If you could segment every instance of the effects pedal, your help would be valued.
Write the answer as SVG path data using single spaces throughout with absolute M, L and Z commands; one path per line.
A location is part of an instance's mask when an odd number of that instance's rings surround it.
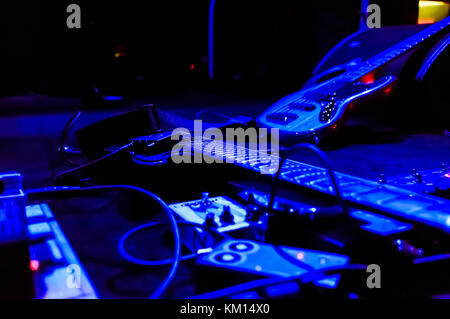
M 209 197 L 209 193 L 202 193 L 202 199 L 191 201 L 178 203 L 169 205 L 174 212 L 184 220 L 191 223 L 213 227 L 219 232 L 226 232 L 233 231 L 248 227 L 249 223 L 246 221 L 247 209 L 235 201 L 225 196 Z
M 226 271 L 232 271 L 236 276 L 236 272 L 241 272 L 247 277 L 252 276 L 275 277 L 291 277 L 304 275 L 310 272 L 333 267 L 344 267 L 349 264 L 350 258 L 344 255 L 305 249 L 282 246 L 275 247 L 274 245 L 245 240 L 228 239 L 222 242 L 215 247 L 212 252 L 201 256 L 197 260 L 197 264 Z M 332 275 L 313 282 L 317 285 L 329 288 L 335 288 L 339 282 L 340 276 Z

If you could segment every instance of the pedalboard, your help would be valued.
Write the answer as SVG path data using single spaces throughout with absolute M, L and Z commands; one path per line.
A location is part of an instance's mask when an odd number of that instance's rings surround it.
M 76 299 L 97 298 L 97 293 L 87 274 L 47 204 L 25 206 L 26 196 L 22 189 L 22 178 L 21 174 L 13 172 L 0 174 L 0 283 L 1 289 L 0 296 L 7 298 L 65 299 Z
M 26 206 L 26 212 L 27 226 L 30 237 L 35 239 L 29 244 L 30 264 L 30 268 L 33 273 L 33 278 L 35 290 L 35 298 L 40 299 L 97 299 L 98 295 L 94 286 L 82 264 L 70 244 L 59 224 L 55 219 L 52 212 L 47 204 L 38 204 L 34 205 Z

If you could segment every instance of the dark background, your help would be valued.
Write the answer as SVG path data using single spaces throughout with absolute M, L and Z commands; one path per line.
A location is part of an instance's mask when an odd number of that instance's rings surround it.
M 0 86 L 0 95 L 16 95 L 26 93 L 30 91 L 52 95 L 82 95 L 91 86 L 100 87 L 112 94 L 147 95 L 156 91 L 192 87 L 204 88 L 212 85 L 208 78 L 208 0 L 180 1 L 126 1 L 114 2 L 101 0 L 89 1 L 20 0 L 3 2 L 0 14 L 0 67 L 2 71 Z M 287 0 L 274 1 L 262 0 L 217 0 L 215 15 L 215 43 L 216 87 L 232 86 L 250 91 L 286 93 L 297 88 L 310 77 L 314 65 L 336 44 L 343 38 L 358 29 L 361 2 L 357 0 L 331 0 L 309 1 Z M 382 6 L 382 25 L 417 23 L 417 0 L 375 1 Z M 82 29 L 67 29 L 66 24 L 66 6 L 74 1 L 81 6 Z M 113 56 L 119 51 L 126 54 L 118 59 Z

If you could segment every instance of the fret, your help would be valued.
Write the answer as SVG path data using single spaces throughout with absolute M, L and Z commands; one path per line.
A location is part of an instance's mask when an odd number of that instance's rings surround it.
M 236 159 L 237 163 L 243 164 L 245 165 L 247 154 L 249 150 L 250 149 L 239 146 L 236 146 Z
M 258 158 L 258 150 L 254 149 L 246 149 L 245 154 L 245 158 L 243 162 L 241 163 L 244 165 L 251 165 L 254 161 L 254 160 Z

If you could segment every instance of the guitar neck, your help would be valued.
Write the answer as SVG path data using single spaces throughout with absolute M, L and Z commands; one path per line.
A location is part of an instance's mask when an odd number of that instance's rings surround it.
M 416 193 L 393 186 L 364 179 L 341 173 L 335 173 L 342 195 L 347 201 L 411 221 L 421 223 L 450 233 L 450 201 Z M 194 141 L 192 150 L 196 153 L 205 154 L 205 147 L 208 147 L 207 155 L 223 162 L 230 163 L 260 173 L 264 173 L 274 177 L 278 166 L 272 167 L 271 171 L 266 170 L 271 163 L 279 163 L 280 157 L 226 142 L 210 140 L 211 141 Z M 311 165 L 288 159 L 284 163 L 280 173 L 280 179 L 286 182 L 294 184 L 300 187 L 331 195 L 335 194 L 325 169 Z
M 450 17 L 447 17 L 412 36 L 383 51 L 359 65 L 355 70 L 351 70 L 343 74 L 342 76 L 346 81 L 352 82 L 373 71 L 419 45 L 424 41 L 440 31 L 446 28 L 450 25 Z

